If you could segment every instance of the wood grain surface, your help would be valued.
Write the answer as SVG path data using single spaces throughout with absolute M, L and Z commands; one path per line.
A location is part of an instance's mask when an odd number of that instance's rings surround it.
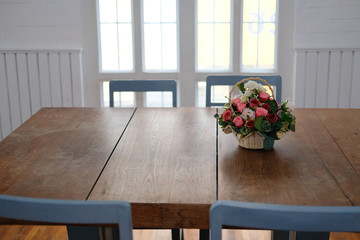
M 218 188 L 219 194 L 219 199 L 229 200 L 285 204 L 306 205 L 360 205 L 360 177 L 348 160 L 334 140 L 334 138 L 322 122 L 332 117 L 325 117 L 321 120 L 314 109 L 297 109 L 294 113 L 296 117 L 296 133 L 289 132 L 280 140 L 275 143 L 274 149 L 270 151 L 258 150 L 248 150 L 238 147 L 233 136 L 225 135 L 219 128 L 219 184 Z M 348 129 L 358 128 L 358 123 L 354 121 L 348 121 L 341 117 L 346 111 L 338 110 L 339 122 L 330 122 L 326 125 L 335 127 L 331 132 L 335 132 L 336 126 L 342 120 L 346 121 Z M 357 137 L 353 146 L 360 144 Z M 331 112 L 329 109 L 324 111 Z M 341 133 L 338 132 L 340 138 Z
M 200 225 L 208 228 L 208 211 L 210 206 L 216 199 L 216 122 L 214 118 L 215 109 L 197 108 L 178 108 L 160 109 L 138 108 L 135 113 L 133 118 L 104 171 L 90 196 L 90 200 L 125 200 L 133 203 L 133 209 L 134 227 L 144 227 L 144 223 L 148 228 L 168 228 L 181 226 L 181 222 L 190 222 L 194 226 Z M 161 208 L 150 208 L 156 204 L 167 205 Z M 163 222 L 154 220 L 160 215 Z M 198 204 L 205 205 L 206 210 L 202 207 Z M 194 219 L 194 214 L 200 214 Z
M 67 199 L 86 199 L 95 182 L 133 113 L 135 109 L 102 109 L 80 108 L 48 108 L 41 110 L 0 143 L 0 193 L 33 197 Z

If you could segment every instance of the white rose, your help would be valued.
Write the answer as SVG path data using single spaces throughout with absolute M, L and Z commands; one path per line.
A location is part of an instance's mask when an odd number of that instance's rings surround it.
M 246 120 L 249 119 L 255 119 L 255 112 L 249 108 L 245 108 L 244 110 L 243 108 L 243 111 L 241 115 L 242 118 Z
M 240 98 L 240 100 L 242 103 L 246 103 L 248 99 L 248 97 L 244 95 L 243 94 Z
M 252 93 L 252 91 L 250 91 L 246 90 L 244 94 L 245 96 L 250 97 Z

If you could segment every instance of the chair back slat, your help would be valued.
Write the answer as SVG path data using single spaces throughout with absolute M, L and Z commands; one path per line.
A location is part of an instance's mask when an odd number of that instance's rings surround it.
M 125 201 L 90 201 L 68 200 L 43 199 L 4 195 L 0 195 L 0 218 L 10 219 L 24 221 L 28 221 L 34 223 L 47 223 L 63 225 L 93 225 L 116 224 L 118 225 L 121 240 L 132 240 L 132 222 L 131 207 L 129 203 Z
M 140 92 L 163 91 L 168 91 L 172 92 L 172 97 L 173 107 L 177 107 L 177 85 L 175 80 L 111 80 L 109 84 L 110 103 L 110 107 L 114 107 L 114 98 L 113 96 L 114 92 L 121 92 L 125 91 Z

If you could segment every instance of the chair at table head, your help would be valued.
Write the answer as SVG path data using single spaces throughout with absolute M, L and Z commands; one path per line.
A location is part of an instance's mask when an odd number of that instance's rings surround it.
M 220 201 L 215 202 L 211 207 L 210 212 L 210 220 L 211 240 L 221 240 L 221 231 L 223 226 L 248 228 L 257 229 L 280 230 L 289 231 L 320 232 L 360 232 L 360 207 L 326 207 L 304 206 L 279 205 L 229 201 Z
M 217 106 L 222 106 L 227 102 L 212 102 L 211 99 L 211 94 L 212 86 L 231 86 L 231 87 L 237 83 L 238 82 L 246 78 L 253 77 L 259 77 L 263 79 L 273 87 L 274 91 L 275 93 L 276 91 L 275 97 L 278 102 L 281 102 L 282 86 L 282 80 L 281 76 L 246 76 L 228 75 L 220 76 L 213 75 L 215 76 L 207 76 L 206 81 L 206 107 Z M 265 84 L 263 82 L 259 81 L 257 82 L 263 84 Z
M 114 107 L 114 92 L 151 92 L 172 92 L 172 99 L 173 107 L 177 107 L 177 86 L 175 80 L 111 80 L 109 84 L 110 103 L 110 107 Z
M 132 240 L 132 222 L 131 207 L 129 203 L 124 201 L 89 201 L 67 200 L 44 199 L 32 198 L 4 195 L 0 195 L 0 218 L 24 221 L 28 221 L 41 224 L 48 223 L 60 225 L 91 225 L 114 224 L 118 224 L 120 240 Z

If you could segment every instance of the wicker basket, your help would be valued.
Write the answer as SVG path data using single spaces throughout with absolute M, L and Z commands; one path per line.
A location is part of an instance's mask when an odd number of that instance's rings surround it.
M 260 133 L 256 131 L 242 138 L 228 125 L 227 127 L 223 129 L 225 133 L 230 133 L 232 132 L 241 147 L 249 149 L 263 149 L 264 147 L 264 138 Z M 232 106 L 232 92 L 242 83 L 246 81 L 255 80 L 261 81 L 267 85 L 271 91 L 273 99 L 275 99 L 273 90 L 270 84 L 267 83 L 264 79 L 257 77 L 251 77 L 242 80 L 235 84 L 230 91 L 229 96 L 229 103 L 230 109 L 234 114 L 234 110 Z

